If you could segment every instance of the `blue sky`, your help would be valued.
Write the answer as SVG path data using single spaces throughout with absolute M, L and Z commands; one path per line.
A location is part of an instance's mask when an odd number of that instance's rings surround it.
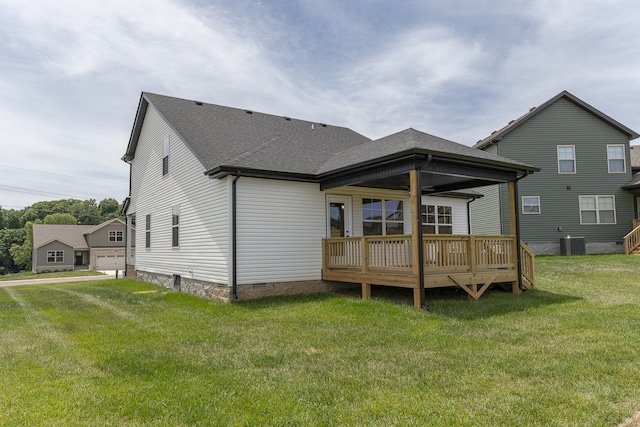
M 635 0 L 556 0 L 506 1 L 474 0 L 449 1 L 327 0 L 273 1 L 261 0 L 140 0 L 132 1 L 56 0 L 0 0 L 0 129 L 3 139 L 0 155 L 0 207 L 21 208 L 35 202 L 69 197 L 124 200 L 128 192 L 128 166 L 120 160 L 126 149 L 141 91 L 151 92 L 348 127 L 375 139 L 409 127 L 470 145 L 565 89 L 632 129 L 640 132 L 640 4 Z

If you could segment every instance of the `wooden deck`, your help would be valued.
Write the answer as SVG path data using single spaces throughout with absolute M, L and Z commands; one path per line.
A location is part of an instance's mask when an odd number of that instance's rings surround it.
M 457 286 L 466 291 L 470 299 L 477 300 L 492 283 L 508 283 L 514 293 L 519 293 L 516 245 L 515 236 L 437 235 L 423 235 L 424 288 L 433 288 Z M 414 305 L 419 308 L 419 281 L 413 263 L 412 235 L 396 235 L 394 236 L 378 236 L 335 238 L 323 239 L 323 280 L 362 283 L 363 298 L 371 298 L 371 285 L 380 285 L 410 288 L 414 289 Z M 534 255 L 522 243 L 521 248 L 521 267 L 524 285 L 529 288 L 535 286 Z

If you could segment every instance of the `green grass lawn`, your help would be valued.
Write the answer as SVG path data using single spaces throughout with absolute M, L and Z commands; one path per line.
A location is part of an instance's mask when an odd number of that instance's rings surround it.
M 640 408 L 640 257 L 618 256 L 542 257 L 537 259 L 538 288 L 519 296 L 495 290 L 471 304 L 460 292 L 428 293 L 430 312 L 412 309 L 410 291 L 389 292 L 376 287 L 372 293 L 386 298 L 367 301 L 339 294 L 267 299 L 236 304 L 221 304 L 126 279 L 67 284 L 0 288 L 0 425 L 142 426 L 146 425 L 329 426 L 616 426 Z

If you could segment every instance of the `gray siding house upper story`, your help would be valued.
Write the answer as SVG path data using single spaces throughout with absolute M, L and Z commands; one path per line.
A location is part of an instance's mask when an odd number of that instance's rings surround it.
M 33 224 L 32 271 L 36 273 L 51 271 L 61 271 L 79 269 L 104 270 L 123 270 L 125 266 L 125 246 L 127 233 L 131 236 L 134 232 L 126 233 L 126 224 L 118 219 L 112 219 L 97 225 L 59 225 Z M 135 247 L 135 240 L 132 240 L 132 247 Z
M 564 91 L 477 143 L 474 147 L 491 153 L 529 163 L 541 168 L 540 172 L 520 182 L 518 186 L 519 193 L 521 238 L 538 254 L 560 254 L 560 239 L 568 237 L 584 237 L 587 253 L 602 253 L 623 252 L 622 239 L 631 229 L 637 211 L 634 207 L 634 197 L 628 186 L 632 180 L 629 141 L 638 137 L 637 133 L 566 91 Z M 509 216 L 506 211 L 505 189 L 497 186 L 480 189 L 486 197 L 472 204 L 473 232 L 495 232 L 509 228 Z M 489 204 L 497 199 L 499 204 Z

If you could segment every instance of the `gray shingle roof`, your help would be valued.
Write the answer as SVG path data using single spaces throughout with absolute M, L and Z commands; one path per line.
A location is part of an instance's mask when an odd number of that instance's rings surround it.
M 257 171 L 289 176 L 296 174 L 298 179 L 316 180 L 330 173 L 390 156 L 415 153 L 440 155 L 444 157 L 469 160 L 487 165 L 504 166 L 518 170 L 536 171 L 537 168 L 411 129 L 374 141 L 350 129 L 234 108 L 154 94 L 144 92 L 142 96 L 126 154 L 122 160 L 129 161 L 134 158 L 137 142 L 148 105 L 152 105 L 180 137 L 204 166 L 206 172 L 219 177 L 239 171 Z
M 94 225 L 59 225 L 33 224 L 33 247 L 38 248 L 54 240 L 58 240 L 70 246 L 75 249 L 89 249 L 84 234 L 95 227 Z
M 304 174 L 315 174 L 320 166 L 338 152 L 368 142 L 369 138 L 343 127 L 330 126 L 312 122 L 239 109 L 147 93 L 142 94 L 160 113 L 191 148 L 208 171 L 221 165 Z
M 525 114 L 517 119 L 510 122 L 504 127 L 479 141 L 472 147 L 482 149 L 494 142 L 500 141 L 502 137 L 521 125 L 531 118 L 538 114 L 550 105 L 562 98 L 566 99 L 581 108 L 623 133 L 631 140 L 639 137 L 639 134 L 627 127 L 565 90 L 537 107 L 535 107 Z
M 321 169 L 320 173 L 326 173 L 352 165 L 366 162 L 378 158 L 390 156 L 404 152 L 418 150 L 422 152 L 451 158 L 466 159 L 494 164 L 504 163 L 506 165 L 513 166 L 517 165 L 527 169 L 537 170 L 537 168 L 499 156 L 495 155 L 410 128 L 399 132 L 361 145 L 342 152 L 330 159 Z

